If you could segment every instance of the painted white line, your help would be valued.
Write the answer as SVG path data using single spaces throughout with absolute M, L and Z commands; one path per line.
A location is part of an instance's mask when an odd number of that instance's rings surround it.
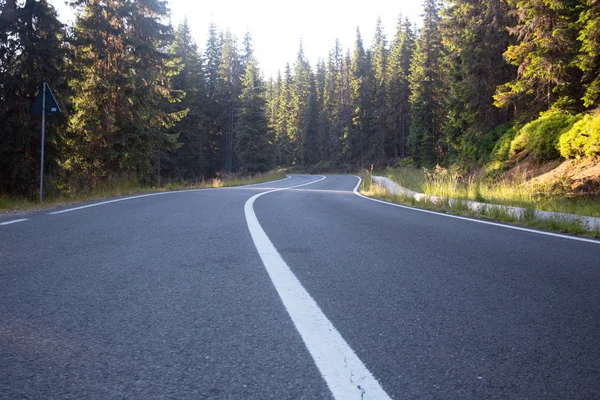
M 8 225 L 17 223 L 29 220 L 30 219 L 18 219 L 16 220 L 7 221 L 0 223 L 0 225 Z
M 46 215 L 55 215 L 84 209 L 108 204 L 118 202 L 141 198 L 168 194 L 192 192 L 213 190 L 226 189 L 234 189 L 254 186 L 260 184 L 253 184 L 251 185 L 246 185 L 230 187 L 220 188 L 191 189 L 187 190 L 173 191 L 160 192 L 134 196 L 116 199 L 102 202 L 85 205 L 68 209 L 51 212 Z M 261 183 L 264 184 L 278 182 L 287 180 L 292 178 L 289 176 L 283 179 Z
M 361 177 L 355 176 L 359 181 L 353 191 L 357 195 L 365 199 L 387 205 L 416 211 L 451 218 L 463 220 L 482 224 L 500 227 L 515 230 L 532 233 L 548 236 L 577 241 L 591 243 L 600 245 L 600 241 L 596 240 L 572 236 L 549 232 L 514 226 L 476 219 L 438 212 L 402 205 L 368 197 L 358 192 L 358 189 L 362 181 Z
M 113 203 L 146 197 L 162 195 L 166 194 L 175 193 L 173 192 L 159 192 L 157 193 L 153 193 L 135 196 L 123 198 L 115 199 L 113 200 L 96 203 L 86 205 L 68 209 L 53 212 L 47 214 L 49 215 L 53 215 L 65 213 L 84 209 L 103 205 Z
M 271 280 L 277 291 L 287 311 L 334 397 L 339 400 L 366 399 L 389 399 L 388 395 L 324 314 L 315 301 L 305 289 L 278 252 L 260 225 L 253 208 L 254 201 L 261 196 L 279 191 L 310 185 L 326 179 L 322 178 L 305 184 L 263 192 L 252 197 L 245 203 L 245 213 L 248 226 L 255 245 Z
M 292 178 L 292 176 L 287 176 L 287 177 L 282 179 L 260 183 L 247 185 L 236 186 L 234 187 L 229 187 L 232 188 L 247 187 L 251 187 L 259 185 L 271 184 L 272 183 L 284 181 L 288 180 Z

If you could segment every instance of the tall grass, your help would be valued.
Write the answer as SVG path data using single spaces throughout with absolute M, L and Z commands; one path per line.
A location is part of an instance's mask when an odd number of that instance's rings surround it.
M 528 226 L 540 229 L 544 229 L 573 234 L 596 237 L 600 237 L 600 227 L 595 227 L 591 231 L 579 221 L 568 220 L 560 218 L 552 219 L 542 219 L 536 216 L 532 207 L 528 207 L 521 217 L 514 216 L 501 207 L 484 208 L 478 211 L 468 208 L 464 202 L 434 201 L 430 198 L 425 198 L 418 201 L 412 197 L 408 198 L 400 195 L 394 195 L 378 185 L 367 184 L 361 187 L 361 193 L 367 196 L 399 204 L 446 213 L 486 219 L 512 224 Z M 425 186 L 432 190 L 442 187 L 443 191 L 436 193 L 430 193 L 438 196 L 442 193 L 457 193 L 461 190 L 465 193 L 469 193 L 467 189 L 456 189 L 452 187 L 453 182 L 461 182 L 457 180 L 446 180 L 446 187 L 438 182 L 432 185 L 426 185 L 425 172 L 407 168 L 406 175 L 398 171 L 392 171 L 388 170 L 386 175 L 392 179 L 401 178 L 396 181 L 410 182 L 414 185 L 409 189 L 416 190 Z M 363 173 L 360 177 L 371 182 L 369 173 Z M 500 189 L 500 193 L 507 192 L 511 195 L 510 190 Z M 484 189 L 481 193 L 488 193 Z M 375 175 L 383 175 L 381 172 Z
M 383 171 L 380 175 L 386 176 L 404 187 L 418 192 L 442 197 L 477 201 L 487 203 L 512 206 L 596 217 L 600 217 L 600 202 L 594 199 L 582 198 L 569 198 L 552 192 L 551 188 L 540 185 L 529 185 L 524 178 L 516 181 L 511 181 L 504 179 L 492 181 L 484 181 L 469 177 L 464 177 L 456 170 L 452 169 L 448 170 L 439 168 L 432 170 L 409 168 L 397 168 Z

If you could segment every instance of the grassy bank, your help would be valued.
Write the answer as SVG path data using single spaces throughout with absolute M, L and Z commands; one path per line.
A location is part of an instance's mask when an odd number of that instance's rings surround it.
M 383 188 L 372 184 L 371 179 L 371 174 L 364 172 L 360 175 L 362 180 L 360 191 L 363 195 L 376 198 L 398 204 L 440 212 L 507 223 L 541 229 L 565 233 L 589 236 L 600 238 L 600 229 L 598 228 L 592 231 L 577 221 L 554 220 L 548 220 L 537 218 L 533 212 L 526 212 L 520 219 L 506 212 L 500 208 L 494 208 L 477 212 L 470 209 L 463 203 L 459 202 L 453 203 L 447 202 L 435 203 L 429 200 L 424 200 L 418 201 L 411 197 L 407 197 L 400 195 L 393 195 Z M 412 178 L 407 178 L 405 174 L 403 176 L 406 180 L 414 178 L 413 183 L 417 184 L 419 177 L 417 174 L 411 174 Z M 422 192 L 419 186 L 410 186 L 403 182 L 404 186 L 412 190 Z M 445 192 L 439 192 L 435 193 L 429 193 L 439 196 Z M 531 207 L 524 207 L 530 210 L 535 209 Z M 393 179 L 388 174 L 379 174 L 387 176 Z
M 0 212 L 32 210 L 56 207 L 57 206 L 114 197 L 127 196 L 145 193 L 211 188 L 231 187 L 262 183 L 285 178 L 287 174 L 282 170 L 248 176 L 234 176 L 189 182 L 167 182 L 159 187 L 153 186 L 144 186 L 139 184 L 136 179 L 128 177 L 109 179 L 104 183 L 86 192 L 72 193 L 64 193 L 58 196 L 46 198 L 43 203 L 29 199 L 17 198 L 12 198 L 5 195 L 0 195 Z
M 514 206 L 526 208 L 596 217 L 600 217 L 600 201 L 588 198 L 568 198 L 555 193 L 556 186 L 528 184 L 526 180 L 516 180 L 499 179 L 489 182 L 477 180 L 471 177 L 464 177 L 456 171 L 443 169 L 431 170 L 408 168 L 395 168 L 373 173 L 375 175 L 386 176 L 404 187 L 417 192 L 442 197 L 476 201 L 493 204 Z

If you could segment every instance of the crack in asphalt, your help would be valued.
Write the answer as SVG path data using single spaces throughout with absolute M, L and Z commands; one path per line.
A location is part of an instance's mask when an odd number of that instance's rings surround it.
M 357 387 L 361 392 L 361 400 L 363 400 L 366 393 L 366 390 L 364 389 L 359 385 Z
M 366 393 L 366 391 L 360 384 L 356 386 L 361 392 L 361 400 L 363 400 Z M 349 370 L 350 374 L 350 382 L 353 386 L 355 384 L 354 379 L 354 374 L 352 370 L 351 369 Z M 347 357 L 344 357 L 344 368 L 346 369 L 348 366 Z

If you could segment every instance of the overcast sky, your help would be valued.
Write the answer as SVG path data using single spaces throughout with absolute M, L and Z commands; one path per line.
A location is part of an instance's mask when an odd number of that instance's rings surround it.
M 210 1 L 188 0 L 169 0 L 173 25 L 178 25 L 186 16 L 199 46 L 203 50 L 206 40 L 206 34 L 210 22 L 214 21 L 221 30 L 228 28 L 241 40 L 246 31 L 250 31 L 253 37 L 256 56 L 266 77 L 276 74 L 278 69 L 282 70 L 287 62 L 293 63 L 296 57 L 300 40 L 302 38 L 306 55 L 313 66 L 318 58 L 326 58 L 336 38 L 340 39 L 343 48 L 352 48 L 355 40 L 357 27 L 359 25 L 365 46 L 370 45 L 372 39 L 377 17 L 381 17 L 389 41 L 394 35 L 398 14 L 408 17 L 411 21 L 420 23 L 422 11 L 422 0 L 365 0 L 361 1 L 347 0 L 305 0 L 294 2 L 271 0 L 218 0 Z M 51 0 L 64 22 L 73 20 L 73 11 L 64 4 L 64 0 Z

